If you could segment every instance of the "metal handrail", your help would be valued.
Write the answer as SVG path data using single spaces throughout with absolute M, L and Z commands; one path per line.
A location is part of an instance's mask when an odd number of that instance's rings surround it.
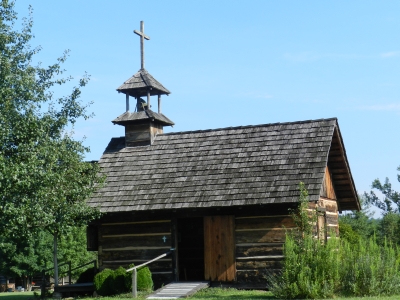
M 63 272 L 61 273 L 60 271 L 60 275 L 63 274 L 68 274 L 69 280 L 69 284 L 73 283 L 72 282 L 71 280 L 72 276 L 71 272 L 91 264 L 94 264 L 94 274 L 96 274 L 97 270 L 97 260 L 92 260 L 92 261 L 76 267 L 75 268 L 71 268 L 71 261 L 64 262 L 60 264 L 58 264 L 58 268 L 65 265 L 68 265 L 68 271 Z M 53 268 L 45 269 L 42 270 L 42 277 L 41 294 L 41 298 L 43 298 L 45 293 L 45 276 L 46 272 L 47 272 L 54 269 L 54 266 Z
M 141 267 L 145 266 L 153 262 L 158 260 L 171 254 L 175 249 L 171 248 L 170 251 L 167 252 L 157 257 L 142 264 L 131 268 L 126 270 L 126 272 L 134 271 L 132 273 L 132 295 L 135 299 L 137 296 L 137 269 Z

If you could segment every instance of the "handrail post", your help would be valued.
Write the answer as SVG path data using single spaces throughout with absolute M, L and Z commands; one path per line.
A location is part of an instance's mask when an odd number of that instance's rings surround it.
M 68 274 L 69 276 L 69 284 L 70 286 L 72 282 L 71 281 L 71 276 L 72 278 L 71 273 L 72 275 L 71 269 L 72 265 L 71 267 L 71 261 L 68 262 L 69 270 Z
M 42 272 L 42 276 L 41 291 L 41 297 L 39 298 L 44 299 L 45 297 L 45 286 L 46 284 L 45 279 L 46 281 L 45 274 L 45 269 L 43 269 Z
M 135 298 L 137 297 L 137 272 L 136 268 L 134 268 L 132 274 L 132 297 Z
M 94 265 L 94 274 L 93 278 L 96 276 L 97 272 L 97 260 L 95 260 L 93 261 Z

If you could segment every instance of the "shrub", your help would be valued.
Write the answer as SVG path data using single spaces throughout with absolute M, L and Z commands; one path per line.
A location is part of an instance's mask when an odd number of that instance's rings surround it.
M 92 267 L 87 269 L 80 274 L 78 279 L 77 279 L 76 283 L 83 283 L 94 282 L 94 275 L 95 277 L 94 270 L 95 272 L 94 267 Z
M 151 273 L 148 267 L 142 267 L 144 268 L 140 268 L 137 272 L 137 289 L 143 291 L 151 291 L 153 288 L 153 282 Z M 127 288 L 128 292 L 132 290 L 132 270 L 131 272 L 127 272 L 125 278 L 125 284 Z M 130 268 L 134 267 L 134 264 L 132 264 L 128 267 Z
M 125 278 L 127 274 L 126 270 L 122 267 L 117 268 L 119 269 L 114 270 L 113 279 L 113 286 L 114 290 L 113 294 L 119 294 L 128 292 L 129 290 L 126 285 L 125 282 Z
M 114 282 L 114 271 L 107 268 L 97 274 L 94 278 L 94 283 L 95 289 L 98 294 L 102 296 L 107 296 L 112 295 L 114 294 L 114 290 L 113 286 Z
M 283 269 L 279 276 L 269 276 L 269 288 L 276 297 L 287 299 L 300 298 L 313 298 L 328 298 L 333 297 L 338 289 L 340 262 L 340 257 L 337 250 L 339 242 L 336 238 L 329 239 L 325 245 L 311 236 L 304 236 L 301 244 L 297 243 L 295 238 L 291 234 L 287 234 L 286 241 L 284 247 L 284 255 L 285 257 Z
M 357 244 L 353 244 L 343 241 L 341 246 L 342 258 L 341 279 L 342 285 L 341 289 L 343 294 L 359 296 L 376 296 L 391 295 L 400 293 L 400 265 L 397 259 L 398 255 L 398 248 L 386 242 L 381 246 L 377 244 L 375 237 L 365 240 L 361 238 Z
M 378 245 L 375 238 L 364 239 L 350 228 L 344 225 L 340 232 L 343 236 L 340 240 L 331 232 L 331 238 L 324 242 L 315 238 L 308 223 L 313 219 L 307 212 L 308 202 L 306 193 L 302 190 L 304 186 L 300 185 L 301 194 L 299 210 L 294 217 L 297 227 L 302 230 L 286 234 L 286 240 L 284 246 L 284 258 L 282 271 L 277 275 L 268 275 L 269 288 L 276 297 L 286 299 L 305 298 L 309 299 L 334 297 L 341 294 L 349 296 L 381 296 L 392 295 L 400 293 L 400 270 L 399 251 L 397 247 L 385 241 L 383 245 Z

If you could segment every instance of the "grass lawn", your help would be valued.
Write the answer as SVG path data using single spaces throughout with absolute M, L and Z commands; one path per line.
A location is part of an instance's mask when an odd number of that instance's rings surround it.
M 275 299 L 270 292 L 254 290 L 255 291 L 248 291 L 232 289 L 208 288 L 200 291 L 191 297 L 186 299 L 194 299 L 198 300 L 202 299 L 207 300 L 227 300 L 231 299 L 238 300 L 254 300 L 258 299 L 262 300 Z M 343 297 L 332 299 L 335 300 L 359 300 L 363 299 L 370 300 L 391 300 L 400 299 L 399 295 L 395 296 L 387 297 L 376 297 L 354 298 L 356 297 L 348 298 L 341 298 Z M 87 298 L 83 298 L 86 300 L 92 299 L 105 300 L 115 300 L 132 298 L 130 293 L 124 294 L 117 297 L 109 297 Z M 144 300 L 148 293 L 139 292 L 138 300 Z M 0 300 L 3 300 L 2 297 Z
M 3 300 L 24 300 L 33 299 L 34 293 L 35 292 L 4 292 L 0 293 L 0 299 Z
M 212 288 L 208 288 L 203 290 L 188 298 L 189 299 L 194 299 L 201 300 L 199 299 L 210 300 L 218 299 L 221 300 L 227 300 L 231 299 L 238 300 L 243 300 L 250 299 L 248 300 L 265 299 L 275 299 L 270 292 L 260 291 L 246 291 L 231 289 Z M 9 293 L 5 292 L 0 294 L 0 300 L 24 300 L 33 299 L 33 292 L 19 292 Z M 132 299 L 130 293 L 112 297 L 96 297 L 76 298 L 83 300 L 96 300 L 94 299 L 103 300 L 107 300 Z M 359 300 L 363 299 L 370 300 L 391 300 L 400 299 L 399 295 L 395 296 L 387 297 L 376 297 L 354 298 L 356 297 L 348 298 L 341 298 L 343 297 L 332 299 L 335 300 Z M 149 293 L 139 292 L 138 300 L 144 300 Z

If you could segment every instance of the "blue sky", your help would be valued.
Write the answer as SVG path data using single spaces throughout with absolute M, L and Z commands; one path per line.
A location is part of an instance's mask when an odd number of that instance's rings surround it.
M 123 127 L 111 124 L 111 120 L 125 111 L 125 95 L 116 93 L 116 88 L 140 69 L 139 37 L 132 32 L 140 29 L 140 21 L 145 20 L 145 32 L 152 39 L 145 43 L 146 69 L 173 93 L 168 97 L 163 96 L 163 113 L 176 123 L 175 127 L 165 129 L 170 132 L 337 117 L 345 145 L 351 169 L 358 191 L 368 191 L 373 179 L 389 177 L 395 188 L 400 191 L 396 168 L 400 165 L 399 146 L 400 112 L 400 1 L 239 1 L 235 0 L 203 1 L 79 1 L 75 0 L 61 1 L 17 0 L 16 8 L 20 17 L 27 16 L 29 3 L 34 7 L 34 46 L 41 45 L 43 49 L 36 59 L 46 65 L 53 63 L 67 48 L 72 51 L 64 67 L 77 81 L 86 70 L 91 76 L 91 81 L 83 91 L 82 98 L 84 102 L 94 102 L 89 109 L 96 115 L 88 121 L 82 121 L 75 127 L 76 139 L 86 138 L 84 143 L 92 149 L 87 160 L 99 159 L 110 138 L 124 135 Z M 65 94 L 68 90 L 56 91 Z

